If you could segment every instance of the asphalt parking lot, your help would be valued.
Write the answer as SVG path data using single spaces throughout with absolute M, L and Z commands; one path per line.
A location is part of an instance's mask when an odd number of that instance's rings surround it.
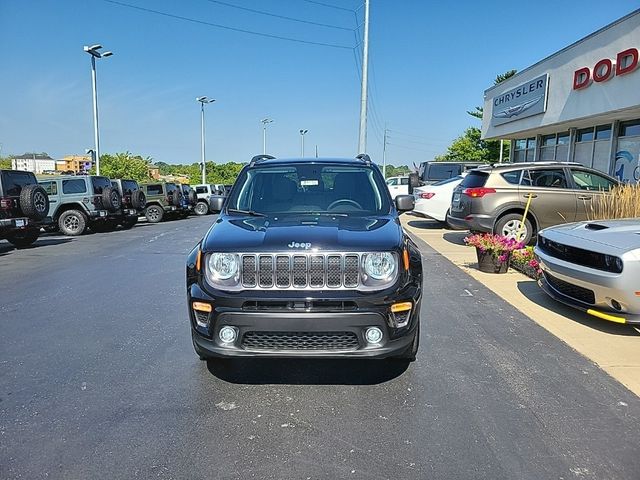
M 0 247 L 0 479 L 166 478 L 381 479 L 637 479 L 640 471 L 640 399 L 590 361 L 422 242 L 425 277 L 421 347 L 416 363 L 408 365 L 383 361 L 249 360 L 205 364 L 192 351 L 186 308 L 184 277 L 185 257 L 215 218 L 210 216 L 151 225 L 141 223 L 131 230 L 74 237 L 44 235 L 32 249 L 16 250 L 4 241 Z

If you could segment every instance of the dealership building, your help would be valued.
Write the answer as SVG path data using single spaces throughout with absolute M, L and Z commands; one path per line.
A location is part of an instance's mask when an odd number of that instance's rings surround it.
M 610 174 L 624 181 L 638 182 L 640 176 L 640 9 L 628 15 L 527 68 L 505 81 L 485 91 L 482 137 L 486 139 L 507 139 L 511 141 L 510 160 L 514 162 L 531 161 L 562 161 L 577 162 Z

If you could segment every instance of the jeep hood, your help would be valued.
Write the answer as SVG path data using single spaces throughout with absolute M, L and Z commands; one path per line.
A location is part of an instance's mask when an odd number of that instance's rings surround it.
M 640 218 L 636 219 L 608 220 L 589 221 L 555 226 L 541 231 L 541 235 L 550 240 L 580 248 L 604 253 L 624 252 L 640 248 Z
M 209 252 L 218 251 L 222 252 L 255 253 L 267 252 L 320 251 L 387 251 L 398 249 L 401 244 L 403 233 L 398 220 L 392 216 L 384 217 L 341 217 L 302 215 L 293 217 L 276 217 L 224 216 L 219 218 L 210 229 L 203 241 L 203 250 Z

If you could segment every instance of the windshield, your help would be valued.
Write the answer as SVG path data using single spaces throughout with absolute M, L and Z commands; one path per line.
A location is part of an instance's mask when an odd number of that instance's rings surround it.
M 228 211 L 239 210 L 272 215 L 277 214 L 339 214 L 351 216 L 362 216 L 388 214 L 390 210 L 389 195 L 380 174 L 370 166 L 351 166 L 332 164 L 299 164 L 295 165 L 255 167 L 247 170 L 241 175 L 229 201 Z

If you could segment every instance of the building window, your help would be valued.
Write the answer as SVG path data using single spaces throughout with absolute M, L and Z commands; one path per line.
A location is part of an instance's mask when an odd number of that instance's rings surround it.
M 578 130 L 576 133 L 576 141 L 573 161 L 588 167 L 592 167 L 604 172 L 608 172 L 609 168 L 609 161 L 611 130 L 611 125 L 602 125 Z
M 542 137 L 540 153 L 540 161 L 567 161 L 568 150 L 570 139 L 569 132 L 563 132 L 556 134 L 546 135 Z
M 613 173 L 618 179 L 624 182 L 637 183 L 640 181 L 640 119 L 636 120 L 630 121 L 620 123 L 618 144 L 615 159 L 615 163 Z
M 516 162 L 533 162 L 535 155 L 535 143 L 536 145 L 535 137 L 525 139 L 520 139 L 515 141 L 515 145 L 513 161 Z

